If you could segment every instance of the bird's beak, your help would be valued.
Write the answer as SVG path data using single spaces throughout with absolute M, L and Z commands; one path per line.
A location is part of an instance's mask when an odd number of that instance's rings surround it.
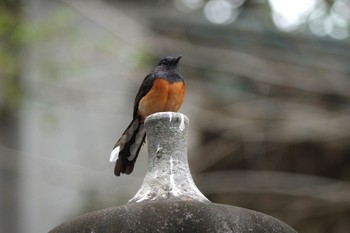
M 176 65 L 178 63 L 181 58 L 181 56 L 180 56 L 176 58 L 175 63 Z

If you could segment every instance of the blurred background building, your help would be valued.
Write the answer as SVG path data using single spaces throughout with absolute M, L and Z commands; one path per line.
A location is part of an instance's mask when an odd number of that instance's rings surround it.
M 181 112 L 190 117 L 189 157 L 191 170 L 199 188 L 211 201 L 253 209 L 277 217 L 301 232 L 350 232 L 350 42 L 350 2 L 346 0 L 154 0 L 150 1 L 54 0 L 3 0 L 0 5 L 0 232 L 46 232 L 57 225 L 83 213 L 125 203 L 135 194 L 142 182 L 146 168 L 146 151 L 144 146 L 133 174 L 116 178 L 113 174 L 114 165 L 108 162 L 110 151 L 131 119 L 133 100 L 141 82 L 160 57 L 168 55 L 183 55 L 180 70 L 186 81 L 186 96 Z

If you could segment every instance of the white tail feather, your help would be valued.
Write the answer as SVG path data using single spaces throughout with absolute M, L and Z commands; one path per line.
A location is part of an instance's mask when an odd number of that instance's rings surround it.
M 109 161 L 111 162 L 115 162 L 118 158 L 118 157 L 120 150 L 120 146 L 119 146 L 115 148 L 114 148 L 111 153 Z
M 118 147 L 117 145 L 112 151 L 110 155 L 110 159 L 109 160 L 110 162 L 114 162 L 118 159 L 120 151 L 122 151 L 125 145 L 131 138 L 139 126 L 139 121 L 136 119 L 134 119 L 131 123 L 127 129 L 118 141 L 117 143 Z

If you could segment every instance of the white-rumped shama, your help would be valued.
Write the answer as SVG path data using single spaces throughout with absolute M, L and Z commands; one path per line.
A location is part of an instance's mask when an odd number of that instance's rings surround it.
M 183 101 L 185 84 L 183 79 L 179 73 L 178 67 L 181 56 L 176 58 L 172 57 L 165 57 L 159 61 L 157 65 L 145 78 L 142 83 L 134 101 L 133 119 L 114 147 L 111 153 L 110 162 L 116 162 L 114 173 L 116 176 L 120 176 L 120 173 L 129 174 L 133 171 L 134 165 L 142 145 L 145 140 L 146 134 L 144 126 L 144 121 L 146 117 L 154 113 L 168 111 L 177 112 L 181 106 Z

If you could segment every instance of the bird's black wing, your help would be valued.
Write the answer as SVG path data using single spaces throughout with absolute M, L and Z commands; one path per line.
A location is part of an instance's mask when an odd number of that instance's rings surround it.
M 133 117 L 136 118 L 138 113 L 138 108 L 140 100 L 147 94 L 152 87 L 155 79 L 157 78 L 156 74 L 152 73 L 151 73 L 147 75 L 143 81 L 139 89 L 138 93 L 135 98 L 134 103 L 134 108 Z

